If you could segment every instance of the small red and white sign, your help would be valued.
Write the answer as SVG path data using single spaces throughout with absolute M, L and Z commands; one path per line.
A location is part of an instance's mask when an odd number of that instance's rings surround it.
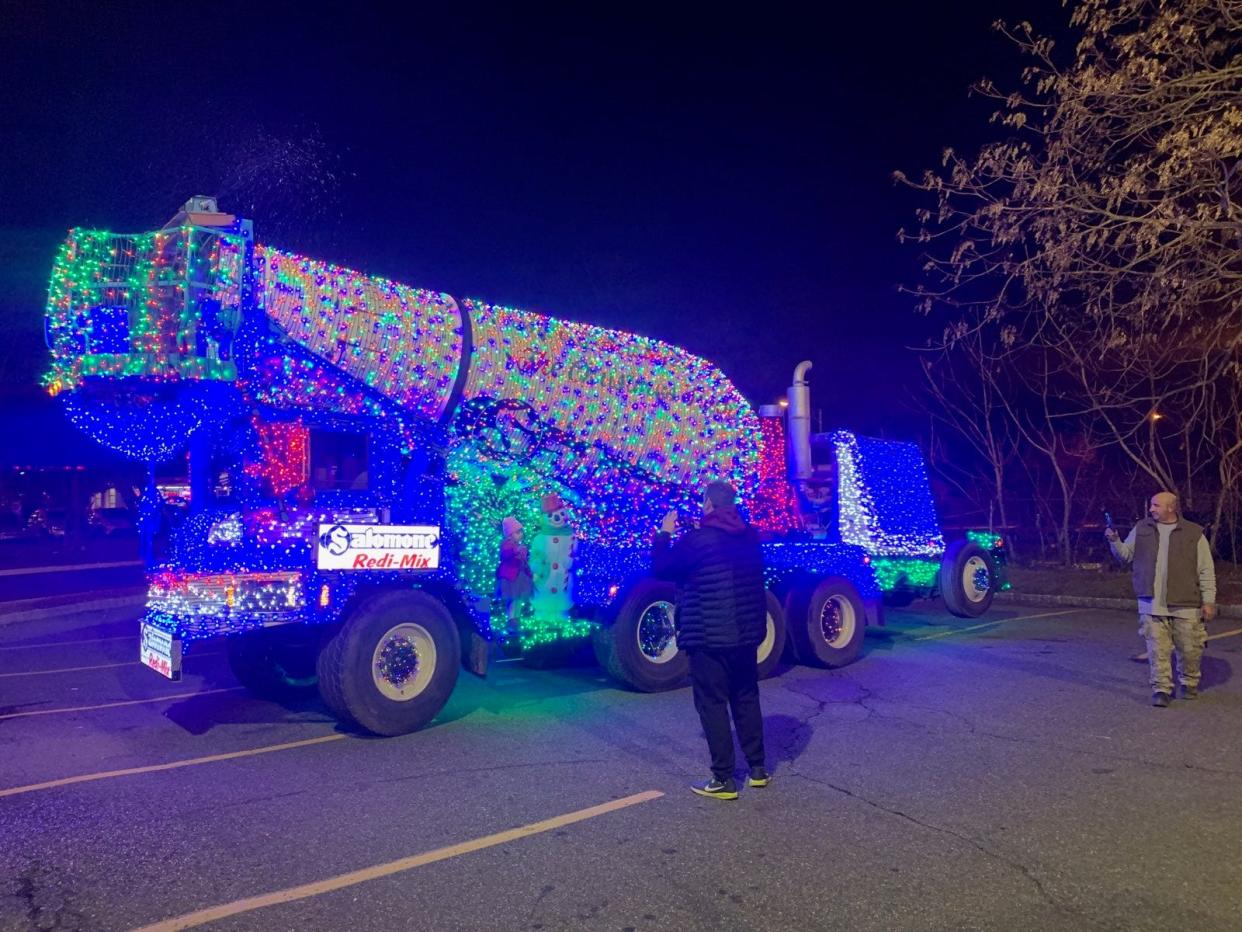
M 142 623 L 141 630 L 140 660 L 145 665 L 171 680 L 176 681 L 181 679 L 182 658 L 180 640 L 169 633 L 148 623 Z
M 322 570 L 433 570 L 439 567 L 440 545 L 440 528 L 436 526 L 408 525 L 361 525 L 336 523 L 332 524 L 320 524 L 317 542 L 317 567 Z

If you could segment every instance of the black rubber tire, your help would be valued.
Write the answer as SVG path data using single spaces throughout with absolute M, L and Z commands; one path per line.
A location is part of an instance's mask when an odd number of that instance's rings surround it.
M 257 630 L 231 636 L 226 639 L 226 654 L 231 671 L 244 688 L 257 696 L 278 701 L 308 697 L 314 694 L 318 686 L 317 661 L 323 643 L 319 631 L 291 625 Z
M 319 660 L 320 692 L 325 703 L 344 724 L 355 725 L 376 735 L 393 736 L 412 732 L 428 723 L 444 708 L 454 687 L 461 661 L 460 637 L 451 614 L 439 600 L 424 592 L 409 590 L 383 592 L 369 598 L 356 608 L 321 653 Z M 417 694 L 407 699 L 393 699 L 381 693 L 372 670 L 374 654 L 382 639 L 393 627 L 405 623 L 417 624 L 429 635 L 435 650 L 435 665 L 427 682 Z
M 345 669 L 342 656 L 346 640 L 340 636 L 342 626 L 337 625 L 335 633 L 325 644 L 319 656 L 317 666 L 319 691 L 321 699 L 340 724 L 347 727 L 358 727 L 358 724 L 352 717 L 346 705 L 343 684 Z
M 966 618 L 979 617 L 988 611 L 994 598 L 997 573 L 994 562 L 985 549 L 976 543 L 967 539 L 959 539 L 950 544 L 942 558 L 939 574 L 940 587 L 947 610 L 956 616 Z M 969 593 L 965 582 L 967 575 L 986 568 L 988 586 L 983 592 L 972 586 Z M 976 570 L 971 570 L 972 563 Z
M 685 652 L 679 650 L 668 660 L 658 664 L 643 652 L 638 643 L 638 626 L 644 612 L 656 602 L 675 603 L 676 587 L 671 583 L 645 577 L 634 584 L 621 601 L 612 621 L 593 632 L 593 645 L 600 664 L 612 678 L 638 691 L 645 692 L 665 691 L 683 686 L 688 681 L 689 667 Z
M 866 615 L 864 603 L 853 584 L 843 577 L 826 577 L 812 586 L 806 585 L 793 589 L 786 602 L 789 638 L 795 656 L 801 664 L 830 668 L 842 667 L 854 661 L 860 652 L 865 637 Z M 833 600 L 836 604 L 836 620 L 840 627 L 839 633 L 830 639 L 824 628 L 824 615 Z
M 787 639 L 787 627 L 784 606 L 774 593 L 769 590 L 766 594 L 767 604 L 767 622 L 772 628 L 773 643 L 765 658 L 761 653 L 757 658 L 759 679 L 764 679 L 772 675 L 781 661 Z M 764 650 L 762 643 L 758 651 Z
M 803 617 L 806 611 L 806 604 L 815 583 L 805 580 L 794 583 L 784 590 L 783 606 L 787 631 L 783 652 L 783 660 L 790 664 L 801 664 L 802 662 L 792 629 L 791 620 Z

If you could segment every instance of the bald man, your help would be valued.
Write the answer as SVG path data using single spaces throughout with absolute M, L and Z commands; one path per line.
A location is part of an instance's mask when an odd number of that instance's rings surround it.
M 1124 562 L 1133 562 L 1133 586 L 1138 599 L 1139 631 L 1147 646 L 1153 706 L 1166 708 L 1173 696 L 1172 655 L 1176 649 L 1182 699 L 1197 699 L 1201 660 L 1206 637 L 1204 622 L 1216 618 L 1216 585 L 1212 555 L 1202 527 L 1181 517 L 1177 495 L 1161 491 L 1150 499 L 1149 517 L 1140 521 L 1123 542 L 1111 527 L 1104 532 L 1114 554 Z

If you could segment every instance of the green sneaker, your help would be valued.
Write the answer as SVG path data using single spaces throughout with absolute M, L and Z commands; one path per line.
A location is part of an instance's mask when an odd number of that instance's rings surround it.
M 768 786 L 771 781 L 771 777 L 764 767 L 751 768 L 747 780 L 747 786 L 750 788 L 760 788 Z
M 725 800 L 737 800 L 739 796 L 736 784 L 732 778 L 722 781 L 714 778 L 705 783 L 692 785 L 691 789 L 696 794 L 707 797 Z

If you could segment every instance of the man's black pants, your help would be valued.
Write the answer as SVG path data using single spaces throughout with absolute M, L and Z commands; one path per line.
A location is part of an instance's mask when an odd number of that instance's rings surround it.
M 730 723 L 730 709 L 742 750 L 751 769 L 765 765 L 762 716 L 759 698 L 756 648 L 752 646 L 723 650 L 696 649 L 688 651 L 688 656 L 694 701 L 708 742 L 713 775 L 720 780 L 732 779 L 735 765 L 734 743 Z

